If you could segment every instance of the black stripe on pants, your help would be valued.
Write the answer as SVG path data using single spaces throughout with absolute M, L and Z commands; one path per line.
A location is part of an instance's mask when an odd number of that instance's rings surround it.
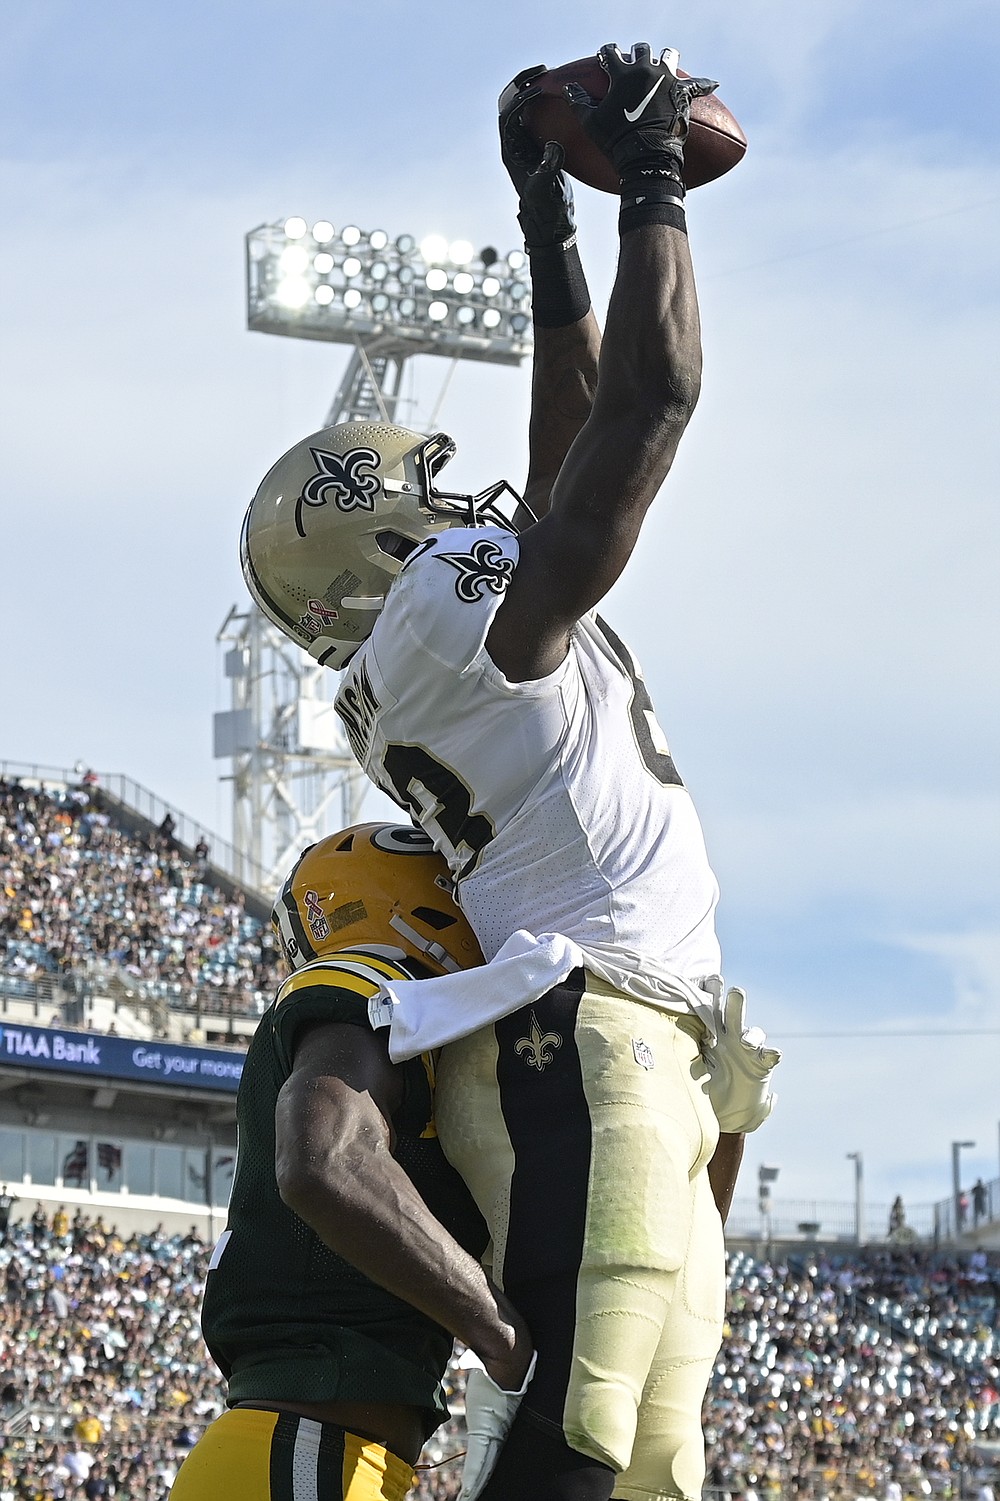
M 527 1402 L 531 1409 L 561 1427 L 570 1372 L 575 1326 L 576 1280 L 584 1249 L 591 1150 L 590 1119 L 574 1030 L 585 981 L 582 969 L 541 999 L 495 1024 L 498 1044 L 497 1073 L 501 1107 L 516 1160 L 510 1186 L 509 1223 L 503 1263 L 503 1288 L 525 1317 L 539 1350 L 538 1368 Z

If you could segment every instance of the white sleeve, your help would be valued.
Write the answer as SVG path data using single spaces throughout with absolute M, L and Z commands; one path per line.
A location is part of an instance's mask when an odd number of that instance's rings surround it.
M 393 657 L 400 660 L 409 654 L 404 648 L 404 641 L 451 672 L 461 673 L 470 669 L 482 655 L 486 637 L 518 560 L 518 543 L 515 535 L 491 528 L 454 528 L 433 539 L 402 571 L 391 588 L 375 632 L 379 638 L 391 633 Z

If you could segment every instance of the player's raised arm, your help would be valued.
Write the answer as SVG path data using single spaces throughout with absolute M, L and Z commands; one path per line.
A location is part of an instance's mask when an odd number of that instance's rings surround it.
M 522 117 L 526 105 L 539 94 L 538 77 L 546 70 L 540 65 L 521 71 L 502 93 L 499 102 L 499 124 L 502 159 L 520 199 L 518 216 L 530 268 L 534 338 L 528 468 L 524 499 L 534 519 L 548 513 L 552 487 L 571 445 L 589 415 L 596 391 L 600 335 L 579 253 L 571 182 L 563 167 L 564 150 L 557 142 L 549 142 L 543 151 L 528 132 Z
M 526 680 L 547 674 L 565 657 L 571 626 L 609 590 L 629 559 L 646 511 L 669 470 L 700 392 L 701 344 L 696 292 L 687 241 L 681 174 L 691 100 L 715 88 L 708 80 L 678 78 L 676 52 L 654 57 L 643 43 L 625 58 L 615 46 L 602 47 L 599 57 L 611 80 L 606 97 L 598 105 L 578 89 L 568 93 L 590 137 L 608 153 L 621 179 L 620 256 L 599 362 L 597 391 L 589 417 L 570 448 L 554 486 L 550 512 L 523 537 L 518 566 L 488 636 L 489 655 L 511 680 Z

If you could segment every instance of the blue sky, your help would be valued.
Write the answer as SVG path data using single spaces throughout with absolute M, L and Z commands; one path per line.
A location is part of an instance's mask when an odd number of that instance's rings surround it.
M 723 891 L 720 921 L 730 981 L 747 985 L 752 1013 L 785 1048 L 776 1116 L 750 1143 L 745 1193 L 761 1160 L 780 1164 L 779 1197 L 848 1199 L 853 1185 L 846 1150 L 863 1150 L 870 1197 L 927 1202 L 948 1193 L 951 1140 L 976 1139 L 968 1174 L 997 1175 L 1000 1055 L 997 416 L 1000 17 L 993 2 L 762 0 L 671 9 L 650 4 L 509 4 L 471 21 L 468 6 L 364 6 L 39 0 L 0 11 L 0 164 L 5 212 L 0 421 L 6 503 L 2 758 L 123 771 L 225 834 L 229 807 L 210 753 L 210 714 L 226 702 L 215 633 L 242 591 L 234 545 L 241 510 L 273 457 L 323 420 L 345 360 L 342 349 L 246 333 L 243 310 L 243 233 L 291 213 L 515 246 L 512 194 L 494 150 L 494 95 L 519 66 L 583 56 L 608 39 L 678 45 L 687 70 L 714 75 L 752 143 L 740 169 L 691 198 L 689 218 L 703 305 L 707 370 L 702 402 L 634 559 L 605 610 L 638 653 L 681 770 L 696 796 Z M 438 416 L 459 441 L 456 483 L 524 478 L 527 371 L 461 367 Z M 612 201 L 581 189 L 578 216 L 596 306 L 604 309 L 614 270 Z M 414 373 L 413 425 L 438 401 L 444 368 L 423 359 Z

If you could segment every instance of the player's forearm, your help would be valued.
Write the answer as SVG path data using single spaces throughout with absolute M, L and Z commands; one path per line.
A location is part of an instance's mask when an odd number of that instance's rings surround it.
M 599 599 L 616 579 L 633 546 L 645 514 L 670 469 L 699 394 L 701 375 L 700 323 L 686 235 L 670 226 L 648 225 L 623 236 L 618 273 L 601 350 L 598 387 L 591 414 L 573 444 L 554 487 L 553 504 L 562 510 L 579 545 L 603 559 L 594 579 Z
M 702 365 L 700 320 L 694 277 L 686 233 L 669 225 L 649 224 L 622 235 L 618 270 L 609 308 L 599 367 L 599 387 L 594 411 L 642 413 L 653 437 L 660 428 L 674 437 L 673 448 L 691 416 L 700 392 Z
M 578 321 L 563 327 L 535 327 L 529 443 L 529 466 L 524 499 L 537 518 L 548 511 L 552 486 L 571 445 L 590 414 L 596 389 L 601 337 L 596 318 L 591 310 Z
M 433 1215 L 390 1153 L 380 1120 L 371 1119 L 346 1138 L 335 1130 L 309 1132 L 309 1142 L 288 1143 L 278 1162 L 279 1187 L 283 1200 L 329 1247 L 376 1283 L 419 1310 L 475 1350 L 498 1383 L 518 1385 L 531 1353 L 527 1332 L 506 1300 L 493 1288 L 479 1263 L 460 1246 Z
M 719 1138 L 717 1148 L 708 1166 L 708 1173 L 713 1195 L 723 1223 L 727 1220 L 742 1159 L 745 1141 L 745 1135 L 722 1133 Z

